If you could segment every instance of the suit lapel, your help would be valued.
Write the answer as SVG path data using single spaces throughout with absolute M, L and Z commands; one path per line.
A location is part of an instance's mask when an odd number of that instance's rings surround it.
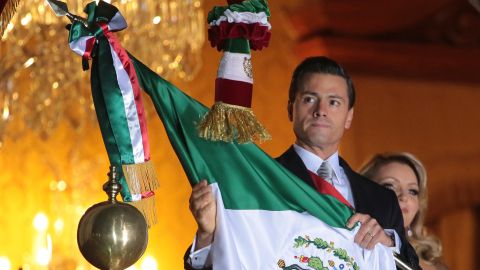
M 295 151 L 292 145 L 287 151 L 283 153 L 280 157 L 276 158 L 277 161 L 294 174 L 315 189 L 316 189 L 312 179 L 308 171 L 308 170 L 301 159 Z
M 359 182 L 358 179 L 359 177 L 357 173 L 353 171 L 350 167 L 346 162 L 346 161 L 341 158 L 339 159 L 340 163 L 340 166 L 343 168 L 346 175 L 350 184 L 351 189 L 356 211 L 360 211 L 361 212 L 363 208 L 363 204 L 361 203 L 365 200 L 362 199 L 365 194 L 365 193 L 362 186 Z

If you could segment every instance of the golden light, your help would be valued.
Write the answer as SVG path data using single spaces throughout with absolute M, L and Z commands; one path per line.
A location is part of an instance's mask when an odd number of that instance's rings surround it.
M 58 233 L 62 232 L 64 227 L 64 223 L 62 219 L 60 218 L 58 218 L 54 223 L 54 228 L 57 233 Z
M 45 12 L 45 5 L 39 5 L 38 7 L 38 11 L 41 15 L 42 14 Z
M 38 231 L 46 231 L 48 227 L 48 218 L 45 213 L 41 212 L 40 212 L 36 214 L 34 218 L 33 223 L 34 228 Z
M 43 266 L 47 266 L 50 260 L 50 257 L 49 250 L 45 248 L 43 249 L 41 249 L 37 250 L 36 255 L 36 261 L 39 265 Z
M 60 191 L 64 191 L 66 189 L 67 185 L 65 181 L 61 180 L 59 181 L 58 181 L 57 185 L 57 189 Z
M 44 105 L 47 106 L 45 107 L 50 106 L 51 102 L 52 102 L 50 98 L 48 98 L 44 100 Z
M 50 262 L 52 254 L 52 240 L 50 235 L 48 234 L 46 238 L 46 246 L 40 247 L 37 248 L 35 252 L 35 260 L 38 265 L 43 266 L 47 266 Z
M 6 105 L 3 110 L 2 117 L 3 120 L 8 119 L 10 112 L 8 107 Z M 5 100 L 4 102 L 6 102 Z
M 27 13 L 21 20 L 21 25 L 25 26 L 31 22 L 32 18 L 32 17 L 31 13 Z
M 11 31 L 14 27 L 15 26 L 11 23 L 8 23 L 6 30 L 7 31 Z
M 34 57 L 30 57 L 27 61 L 25 61 L 23 65 L 25 67 L 23 68 L 27 68 L 29 67 L 35 62 L 35 58 Z
M 158 265 L 156 259 L 153 257 L 149 255 L 146 255 L 142 263 L 141 264 L 141 270 L 156 270 L 158 269 Z
M 161 21 L 161 17 L 159 16 L 155 16 L 152 21 L 154 25 L 155 24 L 159 24 Z
M 0 90 L 7 88 L 4 95 L 0 96 L 0 114 L 4 106 L 10 108 L 8 119 L 0 119 L 0 141 L 7 136 L 14 137 L 16 133 L 11 134 L 7 128 L 1 128 L 2 124 L 6 126 L 10 124 L 12 115 L 24 121 L 25 125 L 18 125 L 28 132 L 34 131 L 46 139 L 63 120 L 70 122 L 75 130 L 84 126 L 79 123 L 89 120 L 94 121 L 94 117 L 83 117 L 82 112 L 89 112 L 91 103 L 87 72 L 82 72 L 81 58 L 68 49 L 68 33 L 65 29 L 66 19 L 57 17 L 46 5 L 45 0 L 26 0 L 20 2 L 17 12 L 6 28 L 0 44 L 1 51 Z M 168 79 L 177 78 L 184 80 L 192 80 L 202 66 L 201 49 L 205 39 L 204 17 L 200 2 L 176 0 L 154 0 L 134 1 L 134 0 L 113 1 L 127 21 L 129 28 L 118 33 L 123 46 L 143 62 L 153 69 L 162 71 L 161 75 Z M 70 12 L 84 16 L 83 7 L 90 1 L 78 0 L 68 2 Z M 22 99 L 12 100 L 13 89 L 20 92 Z M 167 62 L 156 56 L 166 54 L 172 56 Z M 86 103 L 78 104 L 81 97 L 88 98 Z M 182 60 L 176 63 L 170 62 L 179 56 Z M 27 84 L 22 77 L 30 76 Z M 10 100 L 9 104 L 3 104 L 2 100 Z M 32 114 L 32 107 L 37 112 Z M 44 104 L 48 97 L 52 98 Z M 74 113 L 72 108 L 80 112 Z M 73 92 L 72 86 L 76 86 Z M 51 86 L 50 90 L 45 88 Z
M 1 256 L 0 259 L 0 270 L 11 270 L 11 264 L 9 259 L 7 258 L 9 257 Z

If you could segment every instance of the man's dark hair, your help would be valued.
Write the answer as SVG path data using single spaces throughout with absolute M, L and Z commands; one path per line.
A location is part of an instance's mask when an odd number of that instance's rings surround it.
M 353 108 L 355 101 L 355 89 L 352 81 L 346 70 L 333 60 L 327 57 L 323 56 L 319 56 L 315 57 L 311 57 L 307 58 L 297 66 L 293 73 L 289 91 L 289 103 L 293 103 L 297 91 L 304 79 L 306 75 L 314 73 L 328 74 L 333 75 L 339 76 L 345 79 L 347 84 L 348 102 L 348 107 L 349 109 Z

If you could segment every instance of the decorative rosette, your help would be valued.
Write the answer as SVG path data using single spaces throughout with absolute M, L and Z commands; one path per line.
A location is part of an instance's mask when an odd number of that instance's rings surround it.
M 218 70 L 215 86 L 215 103 L 198 125 L 199 136 L 208 140 L 245 143 L 255 140 L 264 141 L 270 139 L 270 135 L 255 117 L 251 108 L 253 84 L 253 76 L 250 49 L 257 50 L 267 47 L 271 34 L 271 26 L 268 20 L 270 13 L 266 0 L 246 0 L 244 1 L 228 1 L 229 5 L 224 7 L 214 7 L 208 15 L 209 31 L 209 40 L 212 46 L 224 51 Z
M 144 215 L 149 226 L 156 222 L 154 194 L 153 190 L 159 186 L 153 165 L 150 161 L 150 150 L 143 102 L 140 87 L 135 69 L 129 54 L 121 45 L 113 32 L 127 28 L 126 21 L 116 7 L 100 0 L 98 5 L 94 2 L 89 3 L 84 10 L 88 15 L 86 22 L 74 21 L 70 28 L 69 39 L 70 48 L 76 53 L 83 57 L 84 69 L 88 68 L 88 60 L 92 59 L 91 80 L 92 96 L 100 128 L 111 165 L 121 168 L 120 172 L 121 194 L 124 201 L 130 203 L 139 209 Z

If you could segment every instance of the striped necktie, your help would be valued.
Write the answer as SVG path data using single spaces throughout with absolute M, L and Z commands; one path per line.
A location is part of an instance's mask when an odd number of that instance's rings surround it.
M 333 185 L 333 169 L 329 163 L 328 161 L 324 161 L 321 165 L 317 172 L 318 176 L 319 176 L 329 183 Z

